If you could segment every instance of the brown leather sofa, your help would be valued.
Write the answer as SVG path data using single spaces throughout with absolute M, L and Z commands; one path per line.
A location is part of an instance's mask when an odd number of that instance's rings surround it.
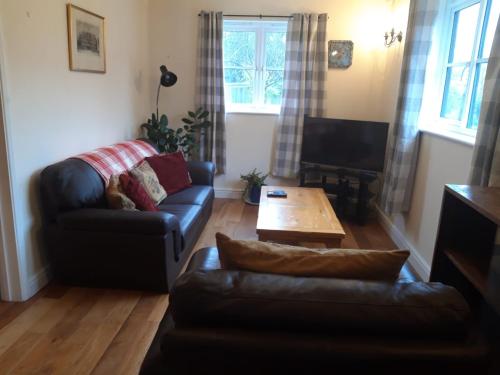
M 168 197 L 159 205 L 160 212 L 148 212 L 107 209 L 103 180 L 91 166 L 79 159 L 68 159 L 45 168 L 42 172 L 40 179 L 43 231 L 50 263 L 55 278 L 64 283 L 85 286 L 141 289 L 168 292 L 185 263 L 211 214 L 214 197 L 214 164 L 207 162 L 187 162 L 193 186 Z
M 141 375 L 210 373 L 233 374 L 317 374 L 446 374 L 486 373 L 488 348 L 470 332 L 470 312 L 466 301 L 454 288 L 438 283 L 416 282 L 403 270 L 400 279 L 393 283 L 371 281 L 294 277 L 219 269 L 217 248 L 206 248 L 194 254 L 186 272 L 178 278 L 170 295 L 170 305 L 141 367 Z

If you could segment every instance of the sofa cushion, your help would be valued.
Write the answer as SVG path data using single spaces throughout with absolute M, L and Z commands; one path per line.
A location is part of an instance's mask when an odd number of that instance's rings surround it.
M 381 280 L 393 280 L 397 279 L 401 269 L 409 255 L 409 251 L 403 250 L 384 251 L 380 250 L 342 249 L 317 249 L 255 241 L 233 240 L 220 232 L 216 236 L 222 268 L 228 269 L 301 276 L 332 277 L 348 279 Z
M 167 197 L 167 194 L 163 187 L 159 182 L 156 174 L 147 161 L 144 161 L 130 170 L 130 174 L 140 182 L 152 200 L 153 200 L 156 206 L 158 204 Z
M 167 212 L 176 216 L 179 222 L 181 233 L 183 237 L 189 234 L 191 228 L 199 218 L 202 210 L 200 206 L 196 205 L 192 205 L 182 204 L 178 205 L 174 204 L 161 204 L 158 208 L 160 211 Z
M 210 270 L 221 269 L 219 258 L 218 249 L 215 247 L 207 247 L 199 250 L 194 253 L 190 261 L 186 270 L 187 272 L 191 271 L 202 270 L 206 271 Z M 412 282 L 419 281 L 414 274 L 410 269 L 407 262 L 402 268 L 398 278 L 396 282 L 404 283 L 408 283 Z
M 178 192 L 192 185 L 188 170 L 187 164 L 181 152 L 179 151 L 171 154 L 156 155 L 151 157 L 147 157 L 146 160 L 150 165 L 157 175 L 161 185 L 164 187 L 168 195 Z
M 106 188 L 106 197 L 108 204 L 109 208 L 115 209 L 136 210 L 136 206 L 132 200 L 126 196 L 120 184 L 118 175 L 111 175 L 108 186 Z
M 210 186 L 195 185 L 174 194 L 168 196 L 161 204 L 187 204 L 205 206 L 210 199 L 214 197 L 214 189 Z
M 158 211 L 153 201 L 147 193 L 144 188 L 139 181 L 125 173 L 124 173 L 119 176 L 120 183 L 125 193 L 135 204 L 138 209 L 144 211 Z
M 219 269 L 190 271 L 178 278 L 170 295 L 170 307 L 177 326 L 196 325 L 263 329 L 270 328 L 327 332 L 337 335 L 394 335 L 448 337 L 463 336 L 470 313 L 469 305 L 455 288 L 439 283 L 415 282 L 411 283 L 392 283 L 376 281 L 349 280 L 329 278 L 298 277 Z

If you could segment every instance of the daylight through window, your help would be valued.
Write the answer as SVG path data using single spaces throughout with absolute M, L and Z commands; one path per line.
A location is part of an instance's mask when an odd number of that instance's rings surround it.
M 224 25 L 223 45 L 224 53 L 224 74 L 226 111 L 231 112 L 262 112 L 279 113 L 283 88 L 287 21 L 257 21 L 225 20 Z
M 448 11 L 450 38 L 449 49 L 446 58 L 446 62 L 443 66 L 443 74 L 445 75 L 440 117 L 448 123 L 466 132 L 475 133 L 478 125 L 485 75 L 498 17 L 500 12 L 500 0 L 463 1 L 450 1 L 451 6 Z

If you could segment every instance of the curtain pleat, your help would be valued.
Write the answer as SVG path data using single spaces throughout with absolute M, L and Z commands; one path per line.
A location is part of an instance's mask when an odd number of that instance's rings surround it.
M 389 151 L 388 162 L 385 170 L 384 183 L 381 198 L 381 208 L 388 213 L 409 212 L 416 171 L 420 140 L 418 122 L 422 104 L 427 62 L 431 48 L 433 28 L 437 17 L 440 2 L 435 0 L 421 0 L 417 1 L 411 0 L 410 9 L 402 66 L 401 79 L 396 111 L 396 115 L 389 141 Z
M 499 135 L 500 125 L 500 19 L 498 21 L 486 72 L 480 115 L 473 155 L 469 180 L 471 185 L 494 186 L 500 186 L 500 139 Z
M 276 134 L 275 153 L 272 172 L 274 176 L 287 177 L 296 177 L 300 166 L 300 158 L 302 142 L 304 115 L 315 116 L 323 116 L 326 94 L 327 54 L 326 46 L 327 14 L 294 14 L 288 24 L 286 48 L 283 95 L 280 115 Z
M 210 113 L 209 118 L 213 125 L 210 128 L 203 130 L 199 136 L 199 153 L 198 157 L 200 160 L 211 161 L 215 163 L 217 173 L 221 174 L 225 172 L 226 162 L 226 144 L 223 65 L 223 16 L 222 12 L 201 12 L 199 17 L 198 58 L 197 92 L 196 103 L 197 107 L 201 107 Z

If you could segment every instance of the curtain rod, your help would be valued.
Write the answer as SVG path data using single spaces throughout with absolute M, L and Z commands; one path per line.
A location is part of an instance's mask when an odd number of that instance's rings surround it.
M 289 19 L 294 17 L 291 15 L 285 16 L 287 15 L 264 15 L 260 14 L 256 15 L 244 14 L 223 14 L 223 16 L 228 17 L 232 17 L 251 18 L 261 18 L 259 19 L 266 18 L 285 18 Z M 199 13 L 198 16 L 201 16 L 201 13 Z M 328 15 L 328 19 L 330 19 L 330 18 Z
M 240 14 L 223 14 L 223 16 L 228 17 L 233 17 L 252 18 L 261 18 L 259 19 L 266 18 L 286 18 L 288 19 L 293 17 L 290 15 L 287 16 L 283 15 L 266 15 L 258 14 L 260 15 Z M 201 16 L 201 13 L 199 13 L 198 16 Z

